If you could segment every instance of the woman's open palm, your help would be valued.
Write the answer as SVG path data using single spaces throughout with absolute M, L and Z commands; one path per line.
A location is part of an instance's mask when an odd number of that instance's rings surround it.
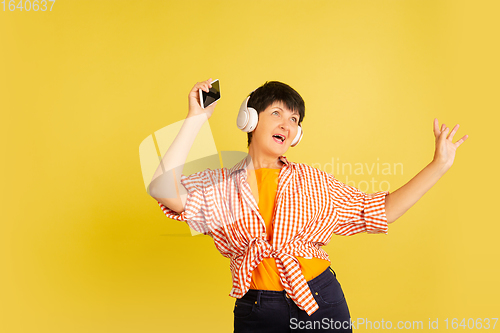
M 454 136 L 459 127 L 459 124 L 455 125 L 451 132 L 449 132 L 449 128 L 443 123 L 440 130 L 438 125 L 439 123 L 437 117 L 434 120 L 434 133 L 436 140 L 436 147 L 434 157 L 434 161 L 442 163 L 449 168 L 453 164 L 455 156 L 456 150 L 468 137 L 468 135 L 465 135 L 455 143 L 452 142 Z

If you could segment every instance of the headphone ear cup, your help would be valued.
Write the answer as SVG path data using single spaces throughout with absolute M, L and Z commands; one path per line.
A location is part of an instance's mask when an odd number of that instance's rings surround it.
M 256 127 L 258 123 L 258 112 L 253 108 L 247 108 L 247 104 L 250 97 L 247 97 L 243 102 L 240 107 L 237 119 L 237 127 L 243 131 L 248 133 L 253 131 Z
M 291 145 L 291 147 L 295 147 L 300 141 L 303 135 L 303 132 L 301 126 L 298 126 L 298 131 L 296 136 L 292 142 Z
M 246 132 L 252 132 L 256 127 L 258 123 L 258 113 L 254 108 L 248 107 L 250 108 L 247 108 L 249 116 L 249 119 L 248 124 L 246 128 Z

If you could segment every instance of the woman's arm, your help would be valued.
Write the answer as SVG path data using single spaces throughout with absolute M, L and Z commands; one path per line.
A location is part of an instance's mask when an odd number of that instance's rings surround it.
M 189 152 L 196 137 L 204 123 L 209 119 L 212 114 L 217 103 L 215 103 L 205 109 L 201 109 L 198 90 L 202 89 L 207 92 L 211 86 L 211 78 L 209 80 L 197 83 L 192 89 L 189 94 L 189 112 L 179 132 L 171 145 L 163 157 L 153 176 L 148 189 L 148 193 L 159 202 L 180 214 L 184 209 L 187 196 L 187 192 L 180 182 L 180 178 Z
M 388 223 L 392 223 L 400 217 L 422 197 L 447 171 L 443 165 L 437 162 L 433 161 L 422 170 L 406 184 L 397 190 L 391 193 L 385 197 L 385 207 Z
M 469 136 L 465 135 L 455 143 L 452 142 L 454 134 L 458 129 L 458 123 L 448 135 L 449 129 L 444 123 L 439 131 L 437 117 L 434 120 L 434 132 L 436 139 L 436 148 L 433 160 L 421 171 L 406 184 L 397 190 L 391 193 L 385 197 L 385 207 L 388 223 L 392 223 L 405 213 L 411 207 L 451 168 L 454 160 L 456 150 Z

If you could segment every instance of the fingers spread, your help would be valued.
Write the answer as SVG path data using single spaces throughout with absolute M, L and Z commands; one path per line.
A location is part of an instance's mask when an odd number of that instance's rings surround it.
M 449 135 L 449 139 L 452 140 L 454 135 L 455 135 L 455 134 L 459 127 L 459 124 L 457 124 L 450 133 Z
M 455 144 L 457 148 L 468 138 L 468 135 L 464 135 L 461 139 L 456 142 Z
M 440 137 L 439 135 L 439 139 L 446 139 L 447 137 L 447 133 L 448 135 L 447 131 L 448 129 L 446 126 L 441 132 Z
M 438 120 L 437 118 L 434 118 L 434 122 L 433 125 L 435 136 L 438 136 L 439 135 Z

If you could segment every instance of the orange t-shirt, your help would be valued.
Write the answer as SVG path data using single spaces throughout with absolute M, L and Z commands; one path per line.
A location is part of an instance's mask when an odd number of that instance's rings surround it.
M 258 204 L 260 213 L 265 222 L 266 226 L 267 239 L 272 245 L 273 227 L 273 217 L 278 183 L 278 179 L 281 169 L 276 169 L 262 168 L 254 170 L 258 188 L 257 190 L 253 184 L 250 184 L 254 195 L 258 192 Z M 250 288 L 253 289 L 283 291 L 284 288 L 280 281 L 277 265 L 274 258 L 264 258 L 258 266 L 253 270 L 252 275 Z M 302 273 L 307 281 L 311 280 L 320 274 L 330 266 L 330 261 L 317 258 L 308 259 L 300 257 L 296 257 L 299 261 Z

